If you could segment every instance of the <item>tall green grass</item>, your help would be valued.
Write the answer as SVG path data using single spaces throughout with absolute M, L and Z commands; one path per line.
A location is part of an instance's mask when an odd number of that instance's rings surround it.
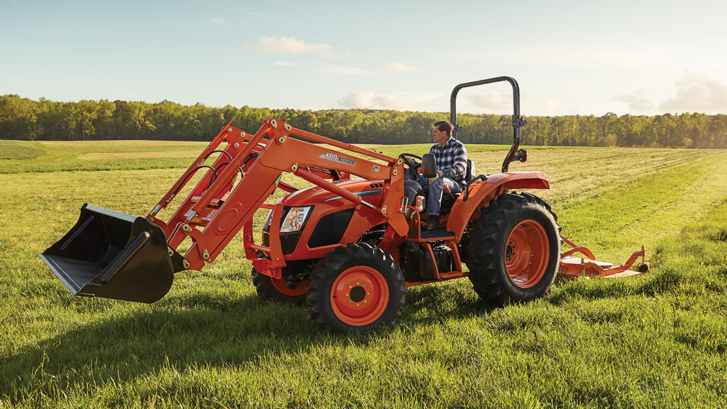
M 727 403 L 727 327 L 723 319 L 727 300 L 727 203 L 725 154 L 718 151 L 572 149 L 542 151 L 515 170 L 546 170 L 553 183 L 551 191 L 534 192 L 552 202 L 566 233 L 615 259 L 638 243 L 637 233 L 652 240 L 646 247 L 653 272 L 628 279 L 559 281 L 547 297 L 527 304 L 494 309 L 479 302 L 467 279 L 410 288 L 400 321 L 365 335 L 326 335 L 315 329 L 304 308 L 261 301 L 255 293 L 240 239 L 233 240 L 221 257 L 202 271 L 177 274 L 171 293 L 153 305 L 73 297 L 36 256 L 73 226 L 84 201 L 129 214 L 145 214 L 180 174 L 182 169 L 154 169 L 35 173 L 32 167 L 12 175 L 0 175 L 0 217 L 6 221 L 0 232 L 0 320 L 0 407 L 497 407 L 724 407 Z M 480 168 L 498 168 L 503 154 L 475 153 Z M 658 154 L 656 166 L 640 163 L 640 157 Z M 566 162 L 572 155 L 588 159 L 587 173 L 581 162 Z
M 185 151 L 198 149 L 201 153 L 208 143 L 146 141 L 118 141 L 92 142 L 71 142 L 65 143 L 51 142 L 41 143 L 35 142 L 31 145 L 37 154 L 33 156 L 14 156 L 0 162 L 0 174 L 14 174 L 30 172 L 42 173 L 68 171 L 140 170 L 149 169 L 184 168 L 189 166 L 191 159 L 183 158 L 127 159 L 123 160 L 113 159 L 105 159 L 89 160 L 83 159 L 83 154 L 94 153 L 151 152 L 168 152 Z M 27 142 L 7 141 L 24 144 L 32 144 Z M 0 152 L 5 148 L 0 144 Z
M 44 150 L 38 143 L 19 141 L 0 140 L 0 160 L 6 160 L 10 159 L 19 160 L 27 160 L 36 158 L 44 154 Z

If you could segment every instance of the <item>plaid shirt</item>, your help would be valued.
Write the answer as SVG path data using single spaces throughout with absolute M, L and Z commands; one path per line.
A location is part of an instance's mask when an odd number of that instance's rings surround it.
M 463 143 L 451 137 L 447 141 L 444 147 L 436 144 L 430 149 L 430 153 L 435 156 L 437 166 L 437 170 L 442 171 L 444 177 L 452 179 L 461 184 L 466 184 L 465 176 L 467 165 L 467 151 Z

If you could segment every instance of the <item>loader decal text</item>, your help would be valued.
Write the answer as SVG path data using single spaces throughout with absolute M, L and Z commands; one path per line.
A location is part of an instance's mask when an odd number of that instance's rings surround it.
M 338 155 L 331 153 L 325 153 L 318 158 L 320 158 L 337 162 L 353 166 L 354 164 L 355 166 L 355 161 L 351 159 L 343 157 L 339 157 Z

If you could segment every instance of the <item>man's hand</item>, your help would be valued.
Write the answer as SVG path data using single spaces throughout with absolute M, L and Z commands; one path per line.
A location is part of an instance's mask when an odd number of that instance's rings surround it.
M 437 171 L 437 173 L 436 177 L 426 179 L 428 180 L 428 184 L 430 185 L 433 183 L 438 179 L 443 177 L 443 175 L 442 171 Z

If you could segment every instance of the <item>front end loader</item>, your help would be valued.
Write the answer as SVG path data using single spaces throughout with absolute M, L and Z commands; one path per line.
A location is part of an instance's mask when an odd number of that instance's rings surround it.
M 364 332 L 397 319 L 405 302 L 406 287 L 467 277 L 482 299 L 496 306 L 531 300 L 546 294 L 559 272 L 568 277 L 622 275 L 644 251 L 635 253 L 626 265 L 617 267 L 594 261 L 591 251 L 565 240 L 572 249 L 565 256 L 579 252 L 589 258 L 562 257 L 560 229 L 555 215 L 542 199 L 521 190 L 550 188 L 543 172 L 509 172 L 509 163 L 527 160 L 527 150 L 519 149 L 520 127 L 526 124 L 519 112 L 518 82 L 507 76 L 457 85 L 451 95 L 451 118 L 456 130 L 456 95 L 462 88 L 507 80 L 513 87 L 513 143 L 498 175 L 476 175 L 471 160 L 467 168 L 467 182 L 462 194 L 444 194 L 438 230 L 421 230 L 421 220 L 427 196 L 418 176 L 432 177 L 437 171 L 432 155 L 417 156 L 407 153 L 394 157 L 317 135 L 270 118 L 252 135 L 227 123 L 206 148 L 145 217 L 132 216 L 86 204 L 76 225 L 59 241 L 39 256 L 74 295 L 153 303 L 170 291 L 175 273 L 185 270 L 199 270 L 216 259 L 236 235 L 241 234 L 246 258 L 252 262 L 253 282 L 261 298 L 305 304 L 317 326 L 331 332 Z M 260 243 L 254 241 L 253 215 L 260 209 L 269 211 Z M 314 185 L 303 190 L 280 180 L 286 172 Z M 184 199 L 176 198 L 199 170 L 205 172 Z M 275 203 L 266 202 L 278 188 L 287 193 Z M 192 243 L 184 254 L 177 251 L 186 240 Z M 162 220 L 160 213 L 172 214 Z

